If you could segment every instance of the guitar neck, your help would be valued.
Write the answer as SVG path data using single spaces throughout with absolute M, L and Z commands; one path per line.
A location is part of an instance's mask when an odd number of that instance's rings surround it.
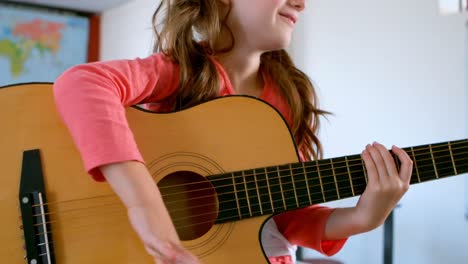
M 293 163 L 221 174 L 207 177 L 216 189 L 219 201 L 219 211 L 217 223 L 228 222 L 262 215 L 282 212 L 292 210 L 310 205 L 333 201 L 361 195 L 365 190 L 367 183 L 367 177 L 364 162 L 359 154 L 306 162 Z M 413 171 L 410 184 L 415 184 L 462 174 L 468 172 L 468 139 L 403 148 L 413 161 Z M 393 154 L 397 167 L 401 166 L 398 158 Z

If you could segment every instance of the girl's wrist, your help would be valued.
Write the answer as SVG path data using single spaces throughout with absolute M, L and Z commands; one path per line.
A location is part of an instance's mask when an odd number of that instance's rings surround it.
M 361 211 L 356 207 L 352 207 L 354 208 L 351 208 L 350 217 L 351 225 L 355 228 L 356 232 L 356 234 L 363 233 L 367 232 L 371 230 L 369 218 Z

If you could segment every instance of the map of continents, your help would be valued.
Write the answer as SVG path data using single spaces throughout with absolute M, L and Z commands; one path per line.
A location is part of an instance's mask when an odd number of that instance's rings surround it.
M 5 6 L 0 4 L 0 86 L 26 82 L 53 82 L 64 71 L 70 67 L 87 61 L 87 51 L 89 23 L 87 18 L 68 14 L 63 14 L 35 9 L 29 9 L 13 6 Z

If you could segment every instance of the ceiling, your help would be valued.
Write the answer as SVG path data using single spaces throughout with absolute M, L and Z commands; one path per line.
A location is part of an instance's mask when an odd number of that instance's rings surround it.
M 85 12 L 98 13 L 117 6 L 130 1 L 128 0 L 11 0 L 8 2 L 25 3 L 37 5 L 54 7 L 59 8 Z

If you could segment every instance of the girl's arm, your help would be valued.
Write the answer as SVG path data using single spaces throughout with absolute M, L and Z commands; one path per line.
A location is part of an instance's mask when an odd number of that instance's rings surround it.
M 159 189 L 146 168 L 141 162 L 129 161 L 101 166 L 101 170 L 104 176 L 114 190 L 120 198 L 127 208 L 128 216 L 132 226 L 143 242 L 148 253 L 153 256 L 157 263 L 199 263 L 195 257 L 183 248 L 162 199 Z
M 112 188 L 126 206 L 131 224 L 148 251 L 158 264 L 177 263 L 198 263 L 195 257 L 182 247 L 156 185 L 146 167 L 129 128 L 125 114 L 125 107 L 144 102 L 166 102 L 175 89 L 178 75 L 177 67 L 159 53 L 143 59 L 112 61 L 79 65 L 72 68 L 60 76 L 54 84 L 54 95 L 57 109 L 69 131 L 82 157 L 86 171 L 99 181 L 107 180 Z

